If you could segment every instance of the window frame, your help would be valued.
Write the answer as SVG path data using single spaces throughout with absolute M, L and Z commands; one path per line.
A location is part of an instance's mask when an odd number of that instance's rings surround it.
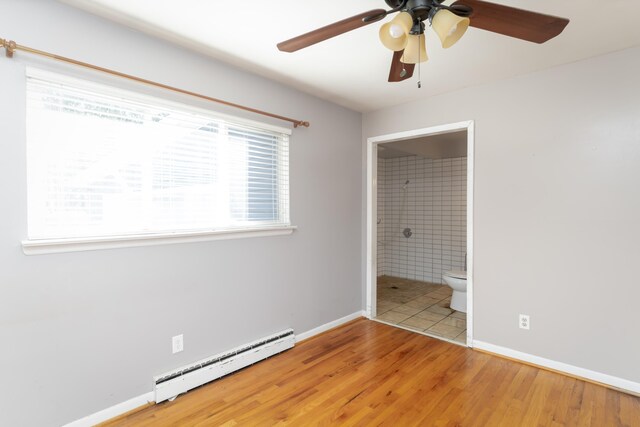
M 23 252 L 27 255 L 81 251 L 182 243 L 287 235 L 291 234 L 298 228 L 290 224 L 290 195 L 286 201 L 278 200 L 279 207 L 285 210 L 289 224 L 273 224 L 213 230 L 179 231 L 168 231 L 139 234 L 128 234 L 93 237 L 26 239 L 21 241 Z M 235 124 L 249 126 L 262 130 L 281 133 L 289 136 L 293 133 L 291 129 L 227 114 L 198 106 L 182 101 L 173 101 L 164 91 L 159 94 L 148 94 L 144 90 L 137 91 L 135 87 L 119 88 L 116 82 L 107 82 L 95 81 L 89 76 L 75 77 L 28 66 L 25 69 L 25 94 L 27 94 L 27 79 L 31 77 L 47 80 L 80 88 L 96 91 L 108 89 L 106 95 L 132 100 L 131 93 L 135 94 L 134 101 L 148 102 L 152 105 L 167 108 L 174 108 L 180 111 L 186 110 L 209 116 Z M 27 200 L 29 192 L 29 179 L 27 179 Z M 25 146 L 28 141 L 25 134 Z M 288 184 L 290 192 L 290 175 Z M 291 168 L 287 168 L 288 174 Z

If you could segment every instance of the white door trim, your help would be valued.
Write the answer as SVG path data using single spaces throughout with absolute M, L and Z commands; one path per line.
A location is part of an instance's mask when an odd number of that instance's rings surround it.
M 474 272 L 473 241 L 474 159 L 474 121 L 469 121 L 460 122 L 372 137 L 367 139 L 367 196 L 366 263 L 366 315 L 369 319 L 376 317 L 376 292 L 377 262 L 376 258 L 377 250 L 377 197 L 377 146 L 380 144 L 458 131 L 467 130 L 467 346 L 473 347 L 473 306 Z

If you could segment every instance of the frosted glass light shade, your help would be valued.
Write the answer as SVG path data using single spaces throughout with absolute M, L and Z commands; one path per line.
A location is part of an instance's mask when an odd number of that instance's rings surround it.
M 394 51 L 398 51 L 404 49 L 408 40 L 408 34 L 413 24 L 413 18 L 408 12 L 401 12 L 389 22 L 381 26 L 379 33 L 380 40 L 386 48 Z
M 432 27 L 437 34 L 441 41 L 443 48 L 448 48 L 454 45 L 465 33 L 468 28 L 470 22 L 469 18 L 461 17 L 447 10 L 442 9 L 436 13 L 432 20 Z
M 420 62 L 426 62 L 428 58 L 426 50 L 425 34 L 415 35 L 411 35 L 411 33 L 408 37 L 408 41 L 401 59 L 401 62 L 408 64 L 416 64 Z

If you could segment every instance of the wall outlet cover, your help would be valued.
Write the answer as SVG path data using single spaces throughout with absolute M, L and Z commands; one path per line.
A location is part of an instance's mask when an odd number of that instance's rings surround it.
M 184 347 L 183 334 L 179 334 L 181 335 L 173 336 L 172 339 L 172 353 L 174 354 L 183 351 Z
M 529 315 L 520 314 L 519 317 L 519 327 L 522 329 L 529 330 L 530 328 L 530 319 Z

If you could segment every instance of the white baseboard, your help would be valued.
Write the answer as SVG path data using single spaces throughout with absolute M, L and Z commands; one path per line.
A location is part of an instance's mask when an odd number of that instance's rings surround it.
M 154 401 L 154 393 L 151 391 L 149 392 L 120 403 L 67 424 L 63 427 L 90 427 L 118 416 L 147 404 Z
M 80 419 L 67 424 L 63 427 L 90 427 L 118 416 L 154 401 L 154 393 L 151 391 L 142 395 L 133 398 Z M 359 311 L 325 324 L 300 334 L 296 335 L 296 342 L 298 342 L 336 327 L 355 319 L 365 316 L 363 311 Z
M 296 334 L 296 343 L 301 341 L 309 338 L 336 327 L 360 317 L 364 317 L 365 315 L 364 311 L 361 310 L 336 320 L 332 321 L 310 330 L 300 334 Z
M 635 394 L 640 394 L 640 383 L 635 382 L 606 374 L 571 365 L 537 356 L 496 345 L 476 340 L 473 343 L 475 348 L 522 361 L 568 374 L 575 377 L 578 377 L 593 381 L 625 391 Z

